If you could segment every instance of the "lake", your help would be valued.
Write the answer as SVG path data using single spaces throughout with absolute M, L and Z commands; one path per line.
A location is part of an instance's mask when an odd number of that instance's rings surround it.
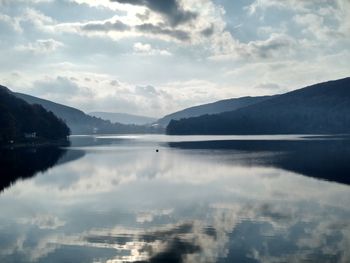
M 0 262 L 59 262 L 90 263 L 105 262 L 340 262 L 350 262 L 350 139 L 345 136 L 332 137 L 324 136 L 183 136 L 147 135 L 112 136 L 71 136 L 71 147 L 61 148 L 52 147 L 6 150 L 0 152 L 1 179 L 0 192 Z

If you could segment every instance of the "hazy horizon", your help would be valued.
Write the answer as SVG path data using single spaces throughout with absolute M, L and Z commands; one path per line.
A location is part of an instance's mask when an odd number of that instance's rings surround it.
M 48 0 L 14 1 L 0 0 L 0 53 L 2 60 L 0 67 L 1 84 L 13 90 L 78 108 L 86 112 L 102 111 L 107 112 L 117 112 L 158 117 L 192 106 L 234 97 L 268 95 L 282 93 L 320 82 L 350 76 L 350 0 L 327 1 L 323 0 L 306 1 L 288 0 L 284 1 L 266 0 L 235 1 L 229 0 L 171 0 L 162 2 L 153 0 L 106 0 L 100 1 L 82 0 Z

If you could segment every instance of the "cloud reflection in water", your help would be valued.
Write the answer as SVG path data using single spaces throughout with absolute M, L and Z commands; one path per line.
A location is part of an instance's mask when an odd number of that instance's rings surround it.
M 347 249 L 350 243 L 349 207 L 350 193 L 349 186 L 306 177 L 275 165 L 286 154 L 287 148 L 281 153 L 264 148 L 260 150 L 234 149 L 227 150 L 190 147 L 170 148 L 153 143 L 134 143 L 128 148 L 123 144 L 110 144 L 107 151 L 97 145 L 88 148 L 80 159 L 57 166 L 29 180 L 18 182 L 0 196 L 1 213 L 0 218 L 0 262 L 60 262 L 64 261 L 83 262 L 279 262 L 301 262 L 305 261 L 324 262 L 349 262 L 350 255 Z M 154 151 L 155 147 L 161 148 L 159 154 Z

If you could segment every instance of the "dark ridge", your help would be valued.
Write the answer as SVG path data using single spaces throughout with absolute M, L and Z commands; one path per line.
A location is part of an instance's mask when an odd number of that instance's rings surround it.
M 198 117 L 171 121 L 167 128 L 167 133 L 173 135 L 214 134 L 218 135 L 222 134 L 239 134 L 243 135 L 250 134 L 338 134 L 350 133 L 350 78 L 347 78 L 314 85 L 271 98 L 262 102 L 232 111 L 213 115 L 205 115 Z
M 66 140 L 68 135 L 71 133 L 64 121 L 55 116 L 52 112 L 46 110 L 41 106 L 37 104 L 30 105 L 23 100 L 18 98 L 8 89 L 2 86 L 1 85 L 0 90 L 0 146 L 9 144 L 33 142 L 45 143 L 51 141 Z
M 269 96 L 251 97 L 247 96 L 247 97 L 236 98 L 232 99 L 221 100 L 216 102 L 197 106 L 192 107 L 170 114 L 162 118 L 157 121 L 158 124 L 165 127 L 169 124 L 171 120 L 179 120 L 185 118 L 196 117 L 207 114 L 215 114 L 224 112 L 231 111 L 244 107 L 258 103 L 274 97 L 275 96 Z

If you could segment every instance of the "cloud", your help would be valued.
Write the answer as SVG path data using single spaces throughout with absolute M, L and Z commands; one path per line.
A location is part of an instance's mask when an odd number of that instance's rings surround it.
M 279 85 L 275 83 L 263 83 L 258 85 L 254 88 L 256 89 L 263 90 L 268 90 L 273 94 L 278 93 L 282 90 L 281 89 L 280 85 Z
M 47 39 L 43 40 L 37 40 L 37 41 L 33 43 L 29 43 L 26 45 L 20 45 L 14 48 L 17 49 L 15 50 L 27 52 L 31 52 L 35 54 L 42 54 L 51 53 L 55 51 L 59 48 L 64 46 L 65 45 L 61 42 L 57 41 L 53 39 Z
M 120 21 L 116 21 L 112 22 L 108 21 L 104 23 L 88 23 L 82 26 L 82 30 L 91 31 L 107 31 L 105 32 L 112 31 L 126 31 L 131 29 L 130 26 L 127 25 Z
M 325 22 L 326 18 L 324 16 L 316 14 L 308 13 L 306 14 L 299 14 L 295 15 L 293 19 L 294 19 L 295 23 L 303 28 L 302 32 L 307 36 L 305 37 L 313 36 L 317 39 L 327 41 L 327 45 L 331 44 L 333 44 L 329 42 L 334 42 L 334 40 L 338 40 L 344 37 L 343 32 L 342 32 L 336 28 L 332 28 L 331 26 L 325 24 Z
M 322 0 L 302 0 L 304 1 L 296 0 L 255 0 L 254 2 L 249 5 L 249 6 L 245 8 L 248 10 L 251 15 L 256 13 L 258 11 L 264 11 L 269 8 L 285 9 L 289 10 L 300 11 L 307 11 L 315 7 L 326 6 L 332 5 L 336 4 L 336 1 Z M 339 0 L 342 1 L 349 1 L 347 0 Z
M 45 79 L 35 81 L 33 84 L 32 92 L 39 96 L 49 97 L 58 95 L 63 97 L 67 95 L 68 94 L 72 95 L 77 94 L 81 90 L 77 84 L 71 79 L 65 76 L 58 76 L 54 78 L 50 77 L 43 78 Z
M 185 41 L 190 39 L 190 36 L 188 32 L 182 30 L 172 29 L 167 28 L 162 25 L 156 25 L 149 23 L 144 23 L 146 24 L 137 25 L 135 28 L 139 31 L 147 34 L 156 35 L 164 35 L 181 41 Z
M 135 88 L 135 91 L 139 94 L 143 96 L 150 97 L 159 95 L 159 93 L 153 86 L 147 85 L 149 86 L 139 86 Z
M 164 115 L 183 108 L 233 96 L 231 85 L 221 85 L 211 82 L 199 80 L 169 82 L 159 86 L 146 84 L 135 85 L 118 79 L 113 75 L 100 74 L 78 71 L 74 73 L 69 70 L 65 72 L 60 69 L 50 67 L 50 71 L 60 73 L 46 76 L 39 75 L 35 76 L 21 72 L 21 76 L 16 78 L 18 82 L 7 86 L 20 92 L 29 94 L 70 106 L 76 107 L 86 112 L 99 111 L 124 112 L 128 113 L 141 114 L 147 111 L 150 116 L 162 117 Z M 147 44 L 141 44 L 142 49 L 149 50 Z M 242 95 L 242 91 L 236 94 Z
M 272 34 L 269 38 L 263 41 L 253 41 L 248 43 L 248 45 L 244 46 L 243 51 L 242 49 L 243 55 L 247 55 L 252 57 L 265 58 L 276 55 L 280 55 L 280 52 L 285 52 L 289 53 L 290 48 L 292 47 L 295 42 L 292 38 L 286 35 L 280 34 Z
M 204 44 L 206 40 L 221 32 L 226 27 L 222 17 L 223 11 L 209 0 L 202 0 L 200 7 L 197 2 L 191 2 L 165 1 L 161 2 L 141 0 L 135 1 L 121 1 L 108 2 L 112 6 L 107 6 L 116 12 L 121 8 L 124 13 L 119 13 L 112 17 L 102 20 L 98 20 L 57 23 L 54 27 L 55 31 L 62 33 L 68 33 L 94 37 L 96 36 L 109 38 L 116 40 L 135 38 L 148 38 L 154 40 L 159 40 L 169 42 L 186 42 L 186 44 Z M 183 19 L 181 23 L 177 24 L 177 22 L 170 23 L 168 18 L 164 14 L 171 14 L 181 12 L 178 10 L 192 10 L 187 12 L 199 14 L 189 20 Z M 87 2 L 96 8 L 97 3 Z M 178 11 L 166 12 L 167 8 Z M 101 2 L 101 6 L 106 7 L 106 2 Z M 84 1 L 73 0 L 83 4 Z M 169 8 L 175 6 L 178 8 Z
M 214 26 L 212 23 L 210 26 L 204 29 L 200 32 L 203 36 L 208 37 L 212 36 L 214 33 Z
M 37 215 L 33 217 L 29 218 L 21 218 L 17 221 L 21 224 L 35 225 L 36 226 L 40 229 L 48 229 L 52 230 L 57 229 L 65 225 L 67 223 L 55 216 L 47 214 L 43 214 L 41 215 Z
M 31 32 L 34 34 L 38 33 L 30 31 L 34 29 L 47 33 L 54 33 L 54 26 L 58 23 L 52 17 L 48 16 L 31 5 L 45 2 L 49 3 L 51 1 L 37 1 L 37 2 L 17 1 L 6 1 L 2 4 L 5 6 L 5 10 L 10 10 L 8 14 L 0 12 L 0 22 L 6 23 L 12 27 L 16 33 L 24 33 Z M 18 5 L 14 4 L 18 2 Z
M 178 0 L 168 0 L 164 1 L 154 0 L 110 0 L 113 2 L 118 2 L 124 4 L 139 5 L 144 6 L 164 16 L 172 27 L 188 22 L 196 18 L 198 14 L 191 11 L 184 10 L 179 3 Z
M 215 55 L 210 58 L 214 60 L 241 59 L 251 59 L 256 60 L 276 58 L 279 59 L 282 57 L 288 57 L 293 51 L 293 49 L 296 45 L 296 40 L 289 36 L 285 34 L 278 34 L 272 33 L 267 39 L 263 40 L 259 40 L 251 41 L 247 43 L 242 43 L 232 38 L 231 34 L 225 33 L 221 37 L 216 39 L 216 42 L 214 46 L 214 51 Z
M 11 3 L 16 2 L 17 4 L 22 3 L 48 3 L 53 1 L 55 0 L 0 0 L 0 6 L 3 5 L 3 6 L 13 4 Z
M 62 30 L 66 30 L 63 28 L 68 28 L 69 31 L 69 27 L 75 27 L 83 31 L 102 33 L 115 32 L 126 32 L 125 36 L 128 37 L 142 35 L 155 36 L 159 36 L 181 41 L 186 41 L 190 39 L 190 34 L 184 30 L 174 29 L 163 24 L 159 23 L 160 24 L 145 23 L 134 25 L 128 25 L 118 20 L 113 21 L 95 22 L 91 22 L 84 24 L 75 23 L 73 24 L 63 24 L 58 26 Z
M 307 0 L 303 1 L 293 0 L 286 0 L 282 1 L 276 0 L 256 0 L 246 8 L 251 16 L 259 11 L 266 14 L 269 9 L 276 9 L 294 13 L 294 17 L 293 20 L 300 26 L 305 27 L 301 30 L 305 31 L 319 39 L 335 41 L 334 39 L 338 40 L 342 37 L 348 37 L 350 34 L 350 20 L 348 19 L 350 12 L 350 0 L 337 0 L 333 1 L 325 0 Z
M 133 49 L 136 54 L 147 55 L 158 55 L 169 56 L 172 54 L 166 50 L 156 49 L 155 49 L 149 44 L 144 44 L 140 42 L 138 42 L 134 44 Z
M 171 215 L 173 213 L 173 209 L 163 209 L 163 210 L 145 211 L 137 213 L 136 218 L 136 222 L 141 223 L 141 224 L 146 223 L 153 222 L 154 220 L 154 219 L 162 217 Z
M 44 32 L 49 32 L 53 33 L 54 31 L 54 27 L 53 27 L 57 22 L 49 16 L 46 15 L 40 11 L 34 8 L 30 7 L 24 9 L 24 10 L 19 18 L 22 23 L 25 22 L 29 23 L 33 25 L 38 29 Z
M 350 16 L 350 1 L 346 0 L 284 0 L 234 1 L 190 0 L 150 0 L 111 0 L 27 1 L 23 0 L 3 1 L 0 12 L 0 56 L 7 62 L 0 65 L 0 77 L 5 85 L 27 92 L 89 111 L 100 110 L 126 111 L 130 113 L 145 113 L 157 116 L 187 107 L 226 98 L 248 95 L 262 95 L 295 89 L 311 83 L 348 76 L 349 72 Z M 145 96 L 146 92 L 135 88 L 153 86 L 157 94 Z M 26 63 L 31 57 L 35 54 L 35 63 Z M 13 76 L 11 72 L 20 72 L 20 77 Z M 246 11 L 250 6 L 253 10 L 250 14 Z M 268 86 L 276 83 L 280 88 Z M 67 97 L 64 91 L 72 95 Z M 241 25 L 238 30 L 234 25 Z
M 1 14 L 0 12 L 0 27 L 2 23 L 3 24 L 11 28 L 15 31 L 18 32 L 22 32 L 22 28 L 21 28 L 19 19 L 14 19 L 10 16 L 5 14 Z M 2 27 L 1 30 L 3 30 Z

